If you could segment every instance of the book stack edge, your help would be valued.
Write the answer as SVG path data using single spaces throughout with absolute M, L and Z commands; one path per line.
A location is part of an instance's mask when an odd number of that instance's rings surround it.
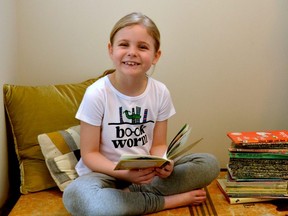
M 234 204 L 238 203 L 259 202 L 277 199 L 288 199 L 287 185 L 288 181 L 288 131 L 284 130 L 273 130 L 275 131 L 247 132 L 230 132 L 226 134 L 232 141 L 231 145 L 228 149 L 229 153 L 229 162 L 227 166 L 227 176 L 223 179 L 217 179 L 217 184 L 225 196 L 229 203 Z

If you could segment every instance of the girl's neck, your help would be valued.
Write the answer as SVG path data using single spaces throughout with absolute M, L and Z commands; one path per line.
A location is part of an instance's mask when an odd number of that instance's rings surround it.
M 148 81 L 148 79 L 146 75 L 139 77 L 138 75 L 137 77 L 131 76 L 124 76 L 120 74 L 115 71 L 115 72 L 111 74 L 108 76 L 111 83 L 115 89 L 116 89 L 123 94 L 129 96 L 138 96 L 142 94 L 146 89 Z

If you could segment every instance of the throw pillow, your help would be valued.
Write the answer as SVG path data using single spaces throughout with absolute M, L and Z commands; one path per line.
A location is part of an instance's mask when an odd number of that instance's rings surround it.
M 43 154 L 49 171 L 52 177 L 57 185 L 62 192 L 69 183 L 79 176 L 76 173 L 75 167 L 77 163 L 80 158 L 80 127 L 79 125 L 67 129 L 53 132 L 49 133 L 45 133 L 38 136 L 38 140 Z

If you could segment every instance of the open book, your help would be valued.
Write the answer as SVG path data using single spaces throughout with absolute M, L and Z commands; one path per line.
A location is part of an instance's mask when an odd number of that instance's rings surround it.
M 164 156 L 162 157 L 150 155 L 136 155 L 126 154 L 122 155 L 120 159 L 115 168 L 115 170 L 132 169 L 137 169 L 153 167 L 163 167 L 172 160 L 176 161 L 182 157 L 188 154 L 192 153 L 192 147 L 201 141 L 203 138 L 200 139 L 193 143 L 187 143 L 191 130 L 190 126 L 187 124 L 185 124 L 172 140 L 168 146 L 167 150 Z

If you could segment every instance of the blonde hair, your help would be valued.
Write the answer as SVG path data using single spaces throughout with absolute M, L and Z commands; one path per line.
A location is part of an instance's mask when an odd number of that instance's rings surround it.
M 156 25 L 150 18 L 143 14 L 138 12 L 134 12 L 125 16 L 118 21 L 114 26 L 110 34 L 110 42 L 113 46 L 114 38 L 115 36 L 118 31 L 125 27 L 135 25 L 140 24 L 146 27 L 148 33 L 155 41 L 154 47 L 156 53 L 160 48 L 160 33 Z

